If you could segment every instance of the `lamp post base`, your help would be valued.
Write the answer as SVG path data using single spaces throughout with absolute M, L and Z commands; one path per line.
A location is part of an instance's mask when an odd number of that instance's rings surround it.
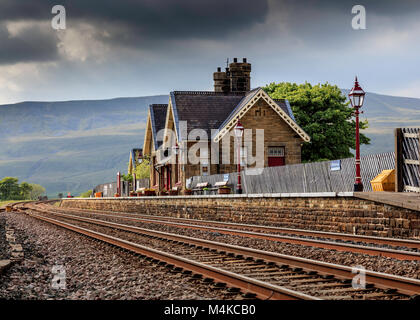
M 354 192 L 363 192 L 363 184 L 359 183 L 355 183 L 357 184 L 354 184 Z
M 236 194 L 242 194 L 242 188 L 237 188 L 236 190 Z

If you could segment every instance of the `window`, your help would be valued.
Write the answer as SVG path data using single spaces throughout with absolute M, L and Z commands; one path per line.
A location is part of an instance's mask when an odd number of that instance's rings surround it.
M 271 157 L 284 157 L 285 155 L 285 147 L 268 147 L 268 156 Z

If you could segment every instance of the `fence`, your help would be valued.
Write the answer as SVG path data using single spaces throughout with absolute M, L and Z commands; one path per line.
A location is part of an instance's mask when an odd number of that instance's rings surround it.
M 395 137 L 396 169 L 397 173 L 396 186 L 396 191 L 400 192 L 404 191 L 411 192 L 420 192 L 420 174 L 419 137 L 419 128 L 397 128 L 395 131 Z
M 246 172 L 241 172 L 243 192 L 252 194 L 259 193 L 296 193 L 319 192 L 345 192 L 354 190 L 355 174 L 355 161 L 353 157 L 334 161 L 328 161 L 263 168 L 261 174 L 253 174 L 257 173 L 255 169 L 251 169 Z M 379 174 L 382 170 L 395 168 L 395 152 L 386 153 L 363 156 L 361 160 L 362 182 L 364 186 L 364 191 L 372 191 L 370 181 Z M 198 183 L 207 182 L 212 186 L 217 182 L 227 180 L 229 185 L 236 190 L 237 180 L 237 173 L 230 173 L 205 176 L 193 176 L 191 182 L 191 187 L 195 188 Z
M 113 197 L 117 192 L 117 182 L 110 182 L 112 183 L 107 183 L 96 186 L 93 190 L 93 193 L 100 192 L 102 192 L 104 198 L 105 197 Z M 129 187 L 129 183 L 124 181 L 121 181 L 121 196 L 128 196 L 130 191 Z M 136 181 L 136 189 L 141 188 L 148 188 L 149 186 L 149 179 L 140 179 Z

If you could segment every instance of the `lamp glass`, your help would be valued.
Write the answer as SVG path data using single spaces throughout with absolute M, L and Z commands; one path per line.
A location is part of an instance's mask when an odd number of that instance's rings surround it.
M 235 127 L 234 131 L 235 135 L 235 137 L 240 138 L 242 137 L 243 133 L 243 127 L 237 127 L 239 126 Z
M 361 108 L 364 102 L 364 97 L 366 96 L 362 95 L 360 97 L 360 105 L 359 105 Z

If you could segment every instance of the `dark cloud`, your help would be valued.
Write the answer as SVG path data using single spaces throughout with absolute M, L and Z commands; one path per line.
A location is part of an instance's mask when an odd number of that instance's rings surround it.
M 50 25 L 45 23 L 45 30 L 25 30 L 25 33 L 16 38 L 9 38 L 4 23 L 9 23 L 15 21 L 44 21 L 49 23 L 54 15 L 50 12 L 54 5 L 61 3 L 66 9 L 67 29 L 77 29 L 80 24 L 87 23 L 94 26 L 96 39 L 108 43 L 115 47 L 123 46 L 138 47 L 150 50 L 157 47 L 161 47 L 168 40 L 211 39 L 222 39 L 236 31 L 246 30 L 255 24 L 264 22 L 268 9 L 267 0 L 260 1 L 248 0 L 228 0 L 224 1 L 206 0 L 149 0 L 135 1 L 127 0 L 123 1 L 107 0 L 73 0 L 69 1 L 43 0 L 0 0 L 0 21 L 1 25 L 0 40 L 2 45 L 0 49 L 0 63 L 12 63 L 18 61 L 34 61 L 47 60 L 57 57 L 56 45 L 59 41 Z
M 99 23 L 100 27 L 109 32 L 115 27 L 130 30 L 137 33 L 139 38 L 153 38 L 157 39 L 174 38 L 220 38 L 229 33 L 236 30 L 241 30 L 259 22 L 263 22 L 268 12 L 268 1 L 240 0 L 227 0 L 223 1 L 211 0 L 143 0 L 139 1 L 91 0 L 73 0 L 60 2 L 66 9 L 69 27 L 82 21 L 94 24 Z M 58 1 L 43 0 L 20 1 L 10 0 L 0 0 L 0 20 L 33 19 L 51 19 L 51 9 Z
M 18 61 L 42 61 L 58 58 L 57 47 L 58 39 L 56 32 L 48 25 L 52 17 L 51 8 L 57 4 L 63 4 L 67 10 L 67 29 L 77 29 L 80 24 L 87 23 L 95 28 L 94 36 L 97 40 L 111 44 L 114 49 L 122 46 L 161 51 L 168 41 L 210 39 L 222 42 L 237 32 L 245 33 L 257 24 L 265 22 L 269 13 L 276 15 L 287 23 L 290 35 L 315 45 L 340 41 L 345 42 L 354 31 L 350 28 L 351 9 L 356 3 L 366 6 L 368 17 L 372 14 L 381 16 L 400 17 L 403 21 L 405 16 L 419 11 L 419 0 L 405 0 L 401 1 L 389 0 L 366 0 L 359 2 L 352 0 L 308 0 L 304 1 L 288 0 L 273 0 L 274 5 L 270 6 L 267 0 L 118 0 L 0 0 L 0 63 L 12 63 Z M 15 38 L 9 36 L 5 27 L 5 22 L 22 21 L 47 21 L 44 31 L 37 27 L 27 30 Z M 267 35 L 253 33 L 249 43 Z M 368 28 L 374 28 L 370 23 L 368 19 Z
M 351 8 L 356 5 L 363 5 L 366 9 L 366 11 L 377 15 L 394 17 L 400 14 L 408 14 L 419 10 L 419 0 L 401 0 L 397 1 L 393 0 L 363 0 L 359 1 L 351 0 L 304 0 L 300 1 L 290 0 L 278 0 L 275 2 L 279 2 L 296 9 L 295 12 L 302 11 L 313 10 L 315 9 L 319 11 L 326 11 L 334 13 L 341 12 L 351 12 Z
M 54 33 L 49 32 L 48 28 L 42 27 L 36 24 L 32 24 L 28 26 L 23 26 L 21 30 L 15 35 L 11 35 L 7 29 L 5 23 L 0 23 L 0 64 L 12 64 L 18 62 L 27 62 L 36 61 L 41 62 L 54 60 L 58 58 L 57 41 Z

